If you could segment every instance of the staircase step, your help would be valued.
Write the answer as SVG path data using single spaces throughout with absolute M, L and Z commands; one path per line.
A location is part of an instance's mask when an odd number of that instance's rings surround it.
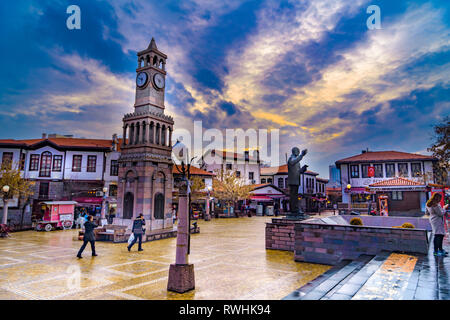
M 362 268 L 370 258 L 370 256 L 362 256 L 356 260 L 352 261 L 346 265 L 329 277 L 324 281 L 316 286 L 310 292 L 299 298 L 302 300 L 319 300 L 326 297 L 327 294 L 333 291 L 334 288 L 336 287 L 346 279 L 353 273 L 358 270 Z
M 352 262 L 349 260 L 344 260 L 339 263 L 319 276 L 300 288 L 294 291 L 282 299 L 285 300 L 299 300 L 304 296 L 312 291 L 319 285 L 328 279 L 335 274 L 345 266 Z
M 366 263 L 361 267 L 355 270 L 335 288 L 335 290 L 329 292 L 323 299 L 336 300 L 350 300 L 364 285 L 367 281 L 380 267 L 389 256 L 391 254 L 387 252 L 382 252 L 377 255 L 371 259 L 366 260 Z

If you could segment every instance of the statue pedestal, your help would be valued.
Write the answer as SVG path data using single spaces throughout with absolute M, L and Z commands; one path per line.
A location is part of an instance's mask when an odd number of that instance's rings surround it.
M 168 283 L 167 290 L 172 291 L 179 293 L 183 293 L 195 289 L 194 264 L 183 264 L 185 265 L 177 264 L 171 264 L 169 271 L 169 279 Z

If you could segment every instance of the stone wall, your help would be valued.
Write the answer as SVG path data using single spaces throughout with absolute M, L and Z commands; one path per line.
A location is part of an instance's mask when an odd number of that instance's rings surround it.
M 271 223 L 266 223 L 266 228 L 265 232 L 266 236 L 266 249 L 272 249 L 290 251 L 294 251 L 294 239 L 295 233 L 294 228 L 295 224 L 301 221 L 286 220 L 288 219 L 273 218 Z
M 295 225 L 295 248 L 294 246 L 295 261 L 317 263 L 334 265 L 344 259 L 348 259 L 352 260 L 358 258 L 361 254 L 375 255 L 382 251 L 388 251 L 409 252 L 426 254 L 428 251 L 428 244 L 427 231 L 423 229 L 405 229 L 381 227 L 321 224 L 310 222 L 304 222 Z

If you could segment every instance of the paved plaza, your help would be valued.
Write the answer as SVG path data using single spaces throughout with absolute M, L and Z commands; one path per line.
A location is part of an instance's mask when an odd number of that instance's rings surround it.
M 0 299 L 79 299 L 83 300 L 100 299 L 238 299 L 280 299 L 329 270 L 331 266 L 294 262 L 293 253 L 265 249 L 265 223 L 271 221 L 270 217 L 244 217 L 227 219 L 214 219 L 208 222 L 199 221 L 200 233 L 192 235 L 190 260 L 195 266 L 195 275 L 196 289 L 183 295 L 166 291 L 169 266 L 175 259 L 176 238 L 143 243 L 144 252 L 137 252 L 136 246 L 131 253 L 127 251 L 126 244 L 116 244 L 105 242 L 96 242 L 98 257 L 91 257 L 89 244 L 80 261 L 75 256 L 82 242 L 75 240 L 78 230 L 45 232 L 27 231 L 12 234 L 10 238 L 0 240 Z

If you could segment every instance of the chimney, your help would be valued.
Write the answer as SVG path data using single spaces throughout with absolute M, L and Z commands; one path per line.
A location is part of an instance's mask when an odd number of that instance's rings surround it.
M 117 150 L 118 140 L 118 136 L 115 132 L 112 136 L 112 150 L 115 151 Z
M 47 139 L 47 134 L 46 133 L 42 133 L 42 139 Z

